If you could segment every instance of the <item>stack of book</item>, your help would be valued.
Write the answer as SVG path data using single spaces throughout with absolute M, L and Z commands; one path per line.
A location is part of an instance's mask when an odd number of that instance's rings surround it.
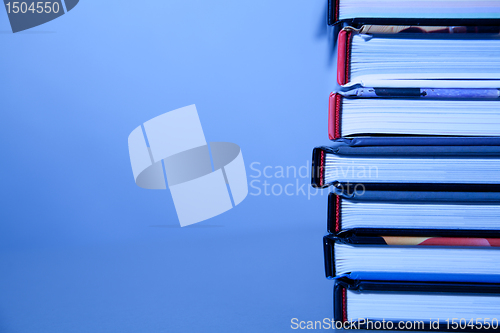
M 350 328 L 414 330 L 495 330 L 500 328 L 500 92 L 500 1 L 429 0 L 331 0 L 329 6 L 329 24 L 341 27 L 337 41 L 338 52 L 337 79 L 340 89 L 330 95 L 328 132 L 332 145 L 313 149 L 312 186 L 329 189 L 327 234 L 324 238 L 326 276 L 334 280 L 334 318 L 336 327 Z

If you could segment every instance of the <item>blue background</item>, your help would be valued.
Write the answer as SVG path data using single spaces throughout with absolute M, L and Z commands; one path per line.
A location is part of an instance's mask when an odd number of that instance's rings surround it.
M 243 203 L 226 213 L 190 227 L 180 228 L 169 191 L 143 190 L 134 184 L 128 153 L 127 137 L 134 128 L 159 114 L 195 103 L 208 141 L 229 141 L 241 146 L 250 182 L 256 174 L 249 165 L 294 167 L 309 166 L 312 147 L 327 143 L 327 101 L 334 79 L 331 38 L 326 30 L 326 1 L 206 0 L 160 1 L 82 0 L 71 12 L 47 24 L 16 34 L 11 33 L 6 11 L 0 10 L 1 63 L 0 67 L 1 153 L 0 265 L 0 332 L 291 332 L 291 319 L 318 320 L 332 316 L 332 282 L 324 278 L 322 240 L 326 227 L 326 192 L 308 198 L 309 177 L 267 178 L 268 184 L 301 184 L 306 192 L 292 195 L 255 195 L 255 188 Z

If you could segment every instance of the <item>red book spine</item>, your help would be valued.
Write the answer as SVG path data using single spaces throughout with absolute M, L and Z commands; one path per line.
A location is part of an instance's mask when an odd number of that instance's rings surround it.
M 323 187 L 324 185 L 324 174 L 325 156 L 325 152 L 322 150 L 321 149 L 320 162 L 319 173 L 320 175 L 319 179 L 320 187 Z
M 339 85 L 345 85 L 349 80 L 349 68 L 351 48 L 351 31 L 343 29 L 340 32 L 338 36 L 338 46 L 337 69 L 337 81 Z
M 332 140 L 339 139 L 341 136 L 341 108 L 342 96 L 337 93 L 331 93 L 329 99 L 329 112 L 328 127 L 329 139 Z
M 337 22 L 339 21 L 339 4 L 340 0 L 334 0 L 335 4 L 334 13 L 334 21 Z
M 342 291 L 342 320 L 343 322 L 347 322 L 348 321 L 347 314 L 347 303 L 346 288 L 343 288 Z
M 336 233 L 340 232 L 341 228 L 341 200 L 340 196 L 337 195 L 335 199 L 335 231 Z

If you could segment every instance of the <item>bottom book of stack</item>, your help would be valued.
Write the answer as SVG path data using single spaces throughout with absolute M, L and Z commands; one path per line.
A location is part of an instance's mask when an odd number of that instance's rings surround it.
M 343 277 L 336 280 L 334 290 L 334 319 L 336 323 L 342 323 L 342 328 L 357 329 L 388 330 L 445 331 L 495 331 L 499 329 L 500 306 L 500 285 L 488 283 L 416 282 L 411 281 L 401 282 L 386 282 L 366 280 L 354 280 Z

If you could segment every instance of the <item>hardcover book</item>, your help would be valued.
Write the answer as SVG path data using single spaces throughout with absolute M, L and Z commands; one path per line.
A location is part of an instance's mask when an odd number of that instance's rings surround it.
M 356 184 L 362 185 L 364 190 L 431 191 L 437 191 L 500 192 L 500 147 L 497 143 L 497 138 L 493 138 L 490 145 L 474 146 L 474 140 L 470 140 L 469 145 L 446 145 L 438 138 L 426 142 L 430 145 L 410 145 L 412 139 L 400 138 L 400 145 L 384 146 L 364 146 L 350 145 L 348 141 L 341 140 L 328 147 L 318 147 L 313 150 L 312 167 L 312 176 L 311 180 L 314 187 L 323 187 Z M 365 143 L 371 138 L 364 138 Z
M 459 0 L 450 1 L 444 0 L 383 0 L 379 1 L 361 0 L 329 0 L 328 11 L 328 24 L 347 23 L 353 26 L 359 26 L 369 24 L 417 25 L 442 25 L 451 26 L 462 25 L 466 26 L 475 25 L 497 25 L 500 18 L 500 3 L 497 1 L 481 1 Z
M 336 326 L 351 329 L 437 331 L 495 331 L 499 329 L 500 297 L 500 285 L 487 283 L 408 282 L 404 283 L 373 281 L 361 281 L 344 278 L 336 279 L 334 290 L 334 319 Z
M 341 93 L 332 93 L 329 98 L 328 125 L 329 138 L 332 140 L 347 137 L 366 135 L 412 135 L 461 136 L 500 136 L 499 89 L 421 89 L 417 88 L 397 89 L 380 89 L 374 88 L 369 90 L 383 98 L 344 98 Z M 430 99 L 424 100 L 423 94 L 427 96 L 433 93 L 440 95 L 446 95 L 456 99 Z M 407 95 L 403 98 L 386 98 L 385 97 L 399 96 Z M 358 89 L 358 94 L 365 95 L 371 92 L 362 92 Z M 458 97 L 468 98 L 462 101 Z M 478 99 L 473 97 L 481 97 L 485 99 Z
M 370 35 L 357 33 L 352 29 L 346 28 L 341 30 L 338 36 L 337 75 L 337 83 L 344 87 L 360 86 L 367 87 L 398 88 L 500 88 L 500 82 L 500 38 L 496 35 L 474 35 L 473 39 L 469 35 L 459 34 L 455 35 L 449 34 L 420 34 Z
M 500 238 L 460 237 L 406 236 L 391 236 L 385 235 L 373 236 L 341 235 L 328 234 L 324 237 L 325 271 L 327 278 L 333 278 L 345 276 L 357 280 L 404 281 L 434 281 L 477 282 L 500 283 L 500 266 L 496 264 L 500 259 Z
M 351 238 L 384 235 L 388 236 L 449 237 L 455 236 L 470 237 L 500 237 L 500 225 L 497 220 L 500 215 L 500 201 L 498 197 L 489 199 L 484 195 L 482 199 L 477 192 L 475 196 L 451 197 L 437 196 L 435 192 L 422 192 L 414 193 L 411 197 L 407 192 L 399 193 L 389 192 L 387 196 L 382 196 L 377 200 L 372 194 L 372 200 L 363 200 L 363 195 L 355 199 L 330 193 L 328 197 L 327 232 Z

